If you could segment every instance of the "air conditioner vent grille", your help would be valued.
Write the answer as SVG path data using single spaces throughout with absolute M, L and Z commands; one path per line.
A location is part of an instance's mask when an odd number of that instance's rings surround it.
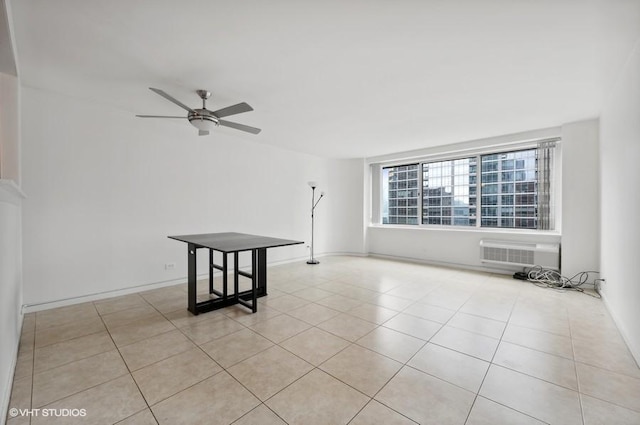
M 482 262 L 519 266 L 530 266 L 539 265 L 550 268 L 558 269 L 559 265 L 559 245 L 555 244 L 516 243 L 509 241 L 494 241 L 484 240 L 480 242 L 481 248 L 480 256 Z

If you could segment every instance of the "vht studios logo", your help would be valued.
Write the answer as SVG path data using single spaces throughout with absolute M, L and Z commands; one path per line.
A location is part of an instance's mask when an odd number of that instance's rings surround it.
M 86 415 L 86 409 L 69 409 L 65 408 L 57 409 L 50 408 L 32 409 L 24 409 L 10 408 L 9 413 L 10 417 L 26 416 L 29 417 L 85 417 Z

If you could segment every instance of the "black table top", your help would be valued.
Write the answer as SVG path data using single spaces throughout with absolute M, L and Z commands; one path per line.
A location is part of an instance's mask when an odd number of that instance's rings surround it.
M 305 242 L 299 241 L 283 239 L 231 232 L 225 233 L 218 233 L 169 236 L 169 238 L 195 245 L 198 247 L 210 248 L 221 252 L 228 253 L 252 250 L 253 249 L 268 248 L 292 245 L 301 244 Z

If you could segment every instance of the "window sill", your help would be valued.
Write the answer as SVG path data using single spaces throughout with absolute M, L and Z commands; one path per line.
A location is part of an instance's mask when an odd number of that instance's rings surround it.
M 393 225 L 371 224 L 367 227 L 370 229 L 391 229 L 400 230 L 423 231 L 450 232 L 484 233 L 499 234 L 539 235 L 540 236 L 561 236 L 561 232 L 556 230 L 546 230 L 546 231 L 522 229 L 485 228 L 479 228 L 477 227 L 469 228 L 454 226 L 448 227 L 420 225 Z

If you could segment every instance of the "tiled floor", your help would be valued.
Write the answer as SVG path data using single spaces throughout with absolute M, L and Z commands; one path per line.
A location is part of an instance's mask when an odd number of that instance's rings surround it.
M 326 257 L 317 267 L 300 263 L 269 267 L 269 296 L 261 298 L 258 314 L 237 306 L 192 317 L 186 310 L 186 284 L 26 315 L 10 406 L 23 409 L 52 409 L 48 415 L 10 417 L 8 425 L 61 423 L 124 424 L 358 424 L 584 424 L 640 424 L 640 372 L 600 300 L 576 292 L 560 293 L 502 276 L 360 257 Z M 85 409 L 87 415 L 74 418 L 50 416 L 64 412 L 59 409 Z M 206 297 L 206 285 L 201 285 L 202 297 Z

